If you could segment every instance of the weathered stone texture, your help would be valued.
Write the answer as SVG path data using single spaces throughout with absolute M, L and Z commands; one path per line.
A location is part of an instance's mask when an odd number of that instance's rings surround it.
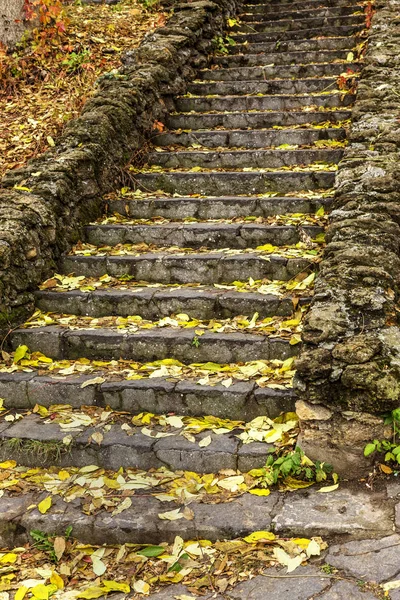
M 213 36 L 222 31 L 227 17 L 235 14 L 240 4 L 240 0 L 219 0 L 218 3 L 204 1 L 180 3 L 174 7 L 174 13 L 167 25 L 146 36 L 139 48 L 125 54 L 123 67 L 100 78 L 95 95 L 86 104 L 80 117 L 68 123 L 56 146 L 22 168 L 9 172 L 2 181 L 0 192 L 0 329 L 6 329 L 10 323 L 21 321 L 34 305 L 33 291 L 39 282 L 50 275 L 59 257 L 78 237 L 80 225 L 98 217 L 101 211 L 101 194 L 111 189 L 120 176 L 120 167 L 127 163 L 134 152 L 140 150 L 151 133 L 154 122 L 165 115 L 172 95 L 184 92 L 187 82 L 194 78 L 195 68 L 205 65 L 207 56 L 211 49 Z
M 304 400 L 359 412 L 377 414 L 398 406 L 400 398 L 400 361 L 399 331 L 396 327 L 400 277 L 400 182 L 399 178 L 400 150 L 400 54 L 399 0 L 382 0 L 376 5 L 377 11 L 373 18 L 365 64 L 358 89 L 357 101 L 353 110 L 353 121 L 349 145 L 340 164 L 336 182 L 335 200 L 327 235 L 327 246 L 316 283 L 316 293 L 304 327 L 304 350 L 298 362 L 297 392 Z

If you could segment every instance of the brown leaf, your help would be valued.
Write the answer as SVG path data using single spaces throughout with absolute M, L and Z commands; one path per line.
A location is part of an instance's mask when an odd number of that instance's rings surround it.
M 60 560 L 65 550 L 66 546 L 66 542 L 64 538 L 62 537 L 56 537 L 54 541 L 54 551 L 58 560 Z

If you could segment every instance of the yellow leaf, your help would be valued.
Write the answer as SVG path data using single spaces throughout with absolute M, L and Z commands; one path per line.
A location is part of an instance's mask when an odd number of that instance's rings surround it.
M 306 538 L 295 538 L 291 540 L 303 550 L 306 550 L 311 540 Z
M 3 469 L 8 469 L 13 468 L 17 465 L 16 461 L 12 460 L 8 460 L 0 463 L 0 468 Z
M 22 586 L 19 587 L 15 595 L 14 600 L 23 600 L 28 590 L 28 588 L 22 585 Z
M 64 582 L 60 575 L 53 571 L 51 576 L 50 579 L 50 583 L 51 583 L 57 586 L 57 589 L 63 589 L 64 587 Z
M 150 588 L 149 584 L 142 580 L 139 580 L 134 582 L 133 587 L 134 591 L 141 594 L 146 594 L 146 596 L 149 592 Z
M 15 563 L 18 557 L 18 555 L 14 553 L 6 553 L 5 555 L 0 558 L 0 564 Z
M 50 585 L 39 584 L 34 587 L 30 590 L 34 598 L 38 600 L 48 600 L 50 597 L 51 593 L 55 593 L 53 592 L 57 590 L 56 586 Z
M 53 146 L 54 148 L 55 144 L 54 140 L 50 135 L 46 137 L 46 139 L 48 143 L 52 148 Z
M 354 54 L 353 52 L 349 52 L 347 55 L 347 59 L 346 57 L 347 62 L 352 62 L 354 59 Z
M 59 479 L 62 481 L 64 481 L 70 478 L 70 475 L 68 471 L 64 470 L 60 470 L 58 474 Z
M 16 364 L 26 356 L 26 355 L 29 351 L 28 347 L 25 345 L 22 345 L 18 346 L 14 354 L 13 362 Z
M 256 531 L 247 536 L 243 538 L 245 542 L 249 543 L 253 543 L 257 542 L 261 540 L 266 540 L 271 541 L 275 540 L 276 536 L 272 533 L 268 531 Z
M 291 489 L 295 489 L 293 490 L 305 488 L 312 486 L 315 483 L 312 481 L 304 481 L 296 479 L 290 476 L 289 476 L 284 479 L 284 484 L 285 484 Z
M 48 496 L 48 497 L 41 501 L 38 505 L 38 509 L 41 514 L 45 514 L 48 511 L 52 504 L 52 500 L 51 496 Z
M 128 584 L 124 583 L 117 583 L 116 581 L 110 580 L 106 580 L 101 583 L 104 587 L 106 592 L 113 591 L 119 591 L 125 593 L 129 593 L 130 591 L 130 587 Z
M 254 495 L 261 496 L 266 496 L 270 495 L 270 490 L 265 488 L 254 488 L 249 490 L 249 493 Z
M 316 492 L 330 492 L 336 490 L 339 486 L 338 482 L 337 484 L 332 485 L 330 486 L 326 486 L 321 488 Z

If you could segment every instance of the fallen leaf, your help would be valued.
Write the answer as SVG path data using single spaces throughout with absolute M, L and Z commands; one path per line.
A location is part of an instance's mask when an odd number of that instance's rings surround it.
M 53 497 L 49 496 L 48 497 L 41 501 L 38 505 L 38 509 L 41 514 L 45 514 L 48 511 L 52 504 L 52 498 Z

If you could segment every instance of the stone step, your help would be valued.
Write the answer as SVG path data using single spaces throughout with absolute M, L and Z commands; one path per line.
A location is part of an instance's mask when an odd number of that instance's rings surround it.
M 233 189 L 238 194 L 262 194 L 266 192 L 273 192 L 286 193 L 305 189 L 310 190 L 334 187 L 335 172 L 320 170 L 316 171 L 306 170 L 301 172 L 281 171 L 262 172 L 258 171 L 250 172 L 167 172 L 143 173 L 134 176 L 139 190 L 150 191 L 163 190 L 168 193 L 184 195 L 188 194 L 217 195 L 228 195 Z
M 209 223 L 205 222 L 181 224 L 181 223 L 172 222 L 167 224 L 143 225 L 130 224 L 90 225 L 85 227 L 85 239 L 91 244 L 98 246 L 115 246 L 119 244 L 140 244 L 138 243 L 169 245 L 172 241 L 178 246 L 186 248 L 198 248 L 206 246 L 210 248 L 218 248 L 225 247 L 246 249 L 259 246 L 263 244 L 284 245 L 297 244 L 304 235 L 314 238 L 325 230 L 323 226 L 307 224 L 297 226 L 289 225 L 269 225 L 246 223 L 242 224 L 238 223 Z
M 365 16 L 363 12 L 361 14 L 353 15 L 313 16 L 309 18 L 305 15 L 298 18 L 281 18 L 274 20 L 265 20 L 265 17 L 253 22 L 249 23 L 240 19 L 240 22 L 229 28 L 229 32 L 249 33 L 260 32 L 265 33 L 286 32 L 313 30 L 320 28 L 329 29 L 357 26 L 365 27 Z
M 3 544 L 10 549 L 32 542 L 29 532 L 35 529 L 53 535 L 64 536 L 67 528 L 73 523 L 73 536 L 83 544 L 100 545 L 173 543 L 177 535 L 186 540 L 206 539 L 213 541 L 229 540 L 251 534 L 256 530 L 273 531 L 278 535 L 305 538 L 320 536 L 333 543 L 328 554 L 321 557 L 328 564 L 343 569 L 341 574 L 330 575 L 316 567 L 303 567 L 289 576 L 281 569 L 267 569 L 264 574 L 244 582 L 224 596 L 235 600 L 257 598 L 252 591 L 257 588 L 258 598 L 309 599 L 318 597 L 322 600 L 360 600 L 377 598 L 372 593 L 360 591 L 360 580 L 364 582 L 367 574 L 375 581 L 393 580 L 397 575 L 397 554 L 400 535 L 393 534 L 395 515 L 399 513 L 398 488 L 393 491 L 394 482 L 383 483 L 379 490 L 366 490 L 365 485 L 352 482 L 351 487 L 342 482 L 336 494 L 319 493 L 317 489 L 284 493 L 273 490 L 269 496 L 258 496 L 248 493 L 232 498 L 228 502 L 210 503 L 194 498 L 189 507 L 193 512 L 193 519 L 161 520 L 158 514 L 183 508 L 182 503 L 161 501 L 155 497 L 163 488 L 137 490 L 131 497 L 131 506 L 115 516 L 103 508 L 90 514 L 81 509 L 92 502 L 94 496 L 84 489 L 82 497 L 68 503 L 61 495 L 52 495 L 52 508 L 45 515 L 33 507 L 49 496 L 49 491 L 40 489 L 17 495 L 6 490 L 0 500 L 0 522 Z M 191 593 L 186 586 L 172 585 L 153 596 L 154 600 L 167 600 Z M 108 477 L 115 480 L 118 473 L 108 472 Z M 217 597 L 212 593 L 203 597 L 207 600 Z M 121 600 L 122 596 L 113 594 L 113 600 Z M 359 584 L 348 582 L 351 575 Z M 374 583 L 371 588 L 382 589 Z M 389 565 L 383 572 L 382 565 Z M 344 543 L 350 536 L 352 541 Z
M 250 166 L 254 167 L 266 167 L 275 169 L 296 165 L 305 165 L 316 162 L 337 163 L 343 155 L 344 149 L 326 149 L 322 149 L 264 150 L 242 150 L 220 151 L 211 149 L 202 151 L 156 152 L 149 154 L 148 159 L 150 164 L 163 166 L 167 168 L 190 168 L 198 166 L 205 168 L 237 168 Z
M 365 24 L 353 24 L 346 26 L 326 26 L 318 27 L 314 29 L 310 28 L 301 29 L 290 31 L 261 32 L 251 33 L 232 33 L 231 37 L 237 44 L 252 43 L 276 42 L 283 43 L 290 40 L 300 40 L 317 38 L 321 36 L 334 38 L 339 37 L 350 37 L 355 35 L 359 32 L 363 31 Z
M 135 199 L 129 196 L 120 196 L 108 201 L 109 212 L 125 215 L 136 218 L 151 218 L 157 216 L 168 218 L 184 218 L 191 217 L 203 219 L 233 218 L 253 215 L 265 217 L 288 213 L 314 213 L 322 206 L 328 211 L 333 201 L 333 197 L 317 197 L 313 198 L 301 197 L 276 197 L 245 197 L 241 196 L 223 197 L 204 197 L 200 198 L 181 197 L 177 198 L 167 197 L 154 197 Z
M 172 131 L 163 133 L 154 137 L 153 142 L 156 146 L 165 147 L 177 145 L 186 147 L 190 147 L 194 144 L 202 146 L 209 149 L 225 147 L 230 148 L 266 148 L 283 144 L 298 145 L 310 145 L 319 140 L 345 140 L 347 131 L 341 127 L 311 127 L 292 129 L 288 128 L 255 130 L 238 130 L 230 129 L 212 130 Z M 329 123 L 329 115 L 324 123 Z
M 189 112 L 193 111 L 198 112 L 221 111 L 262 111 L 266 110 L 275 111 L 295 110 L 304 107 L 312 107 L 316 106 L 337 108 L 338 107 L 346 107 L 352 105 L 355 100 L 355 94 L 345 94 L 338 92 L 332 91 L 332 93 L 315 94 L 291 95 L 286 94 L 270 96 L 237 96 L 193 97 L 180 96 L 175 99 L 175 107 L 177 112 Z
M 100 329 L 71 329 L 54 325 L 27 329 L 15 329 L 11 336 L 11 343 L 14 350 L 21 345 L 26 345 L 33 352 L 40 352 L 54 359 L 75 359 L 83 357 L 93 360 L 115 360 L 122 359 L 145 362 L 161 360 L 169 356 L 186 364 L 211 361 L 219 363 L 233 363 L 257 360 L 284 360 L 299 353 L 299 344 L 290 345 L 289 339 L 263 334 L 244 333 L 240 332 L 222 333 L 207 332 L 197 336 L 195 328 L 180 329 L 167 327 L 150 329 L 141 329 L 136 332 L 132 332 L 109 328 Z
M 236 40 L 236 45 L 229 46 L 229 55 L 241 54 L 268 53 L 283 54 L 287 52 L 296 52 L 297 49 L 300 52 L 311 51 L 316 52 L 320 50 L 330 50 L 332 51 L 345 50 L 349 51 L 355 48 L 359 39 L 348 32 L 343 36 L 338 36 L 320 37 L 316 36 L 310 39 L 299 39 L 293 40 L 281 38 L 275 41 L 250 42 L 244 43 L 245 41 Z
M 214 81 L 248 81 L 259 80 L 305 78 L 330 76 L 334 75 L 339 76 L 341 73 L 346 72 L 350 69 L 355 72 L 359 71 L 360 67 L 359 63 L 349 62 L 345 64 L 341 63 L 324 63 L 296 65 L 275 65 L 234 67 L 232 68 L 216 68 L 200 70 L 198 74 L 200 79 Z
M 267 4 L 256 7 L 246 7 L 244 12 L 239 17 L 239 22 L 246 22 L 261 21 L 264 19 L 272 20 L 291 19 L 299 20 L 303 18 L 315 18 L 341 16 L 345 16 L 352 15 L 357 12 L 364 12 L 364 6 L 361 4 L 356 4 L 337 6 L 321 6 L 319 2 L 312 7 L 298 10 L 288 8 L 288 10 L 281 11 Z
M 294 411 L 296 396 L 292 388 L 286 386 L 279 380 L 279 389 L 258 386 L 255 381 L 241 381 L 235 378 L 229 388 L 219 383 L 211 385 L 197 383 L 199 377 L 188 379 L 158 377 L 133 380 L 119 379 L 112 380 L 107 377 L 107 373 L 98 369 L 91 374 L 63 376 L 57 374 L 41 375 L 37 372 L 26 373 L 18 372 L 11 374 L 0 372 L 0 393 L 8 409 L 32 409 L 37 404 L 48 408 L 52 405 L 71 405 L 75 410 L 83 406 L 94 406 L 136 414 L 147 412 L 158 414 L 167 414 L 171 411 L 178 415 L 198 417 L 210 415 L 220 418 L 235 420 L 249 421 L 258 416 L 278 417 L 281 413 Z M 81 387 L 86 382 L 96 377 L 105 381 Z M 269 382 L 274 384 L 273 376 Z M 272 369 L 277 367 L 271 363 Z
M 345 49 L 304 51 L 275 52 L 259 54 L 261 53 L 233 54 L 213 57 L 210 64 L 219 65 L 227 68 L 236 66 L 239 67 L 255 67 L 263 65 L 298 65 L 326 63 L 337 61 L 346 61 L 341 63 L 344 69 L 346 67 L 347 57 L 351 49 Z M 352 55 L 356 56 L 355 51 Z
M 351 111 L 338 109 L 336 110 L 315 110 L 283 112 L 274 111 L 266 112 L 237 112 L 203 113 L 196 114 L 188 113 L 173 114 L 168 116 L 166 120 L 166 124 L 169 129 L 205 129 L 207 130 L 219 127 L 235 129 L 256 129 L 273 128 L 273 126 L 285 126 L 289 128 L 291 125 L 312 124 L 322 123 L 326 121 L 333 123 L 337 123 L 351 118 Z
M 223 68 L 215 69 L 204 69 L 199 72 L 199 78 L 211 81 L 244 81 L 278 79 L 297 79 L 311 77 L 322 77 L 334 75 L 339 76 L 343 71 L 348 72 L 348 68 L 355 72 L 359 71 L 360 67 L 359 63 L 350 62 L 345 64 L 341 63 L 323 63 L 299 65 L 271 65 L 248 67 L 235 67 L 227 69 Z
M 179 434 L 161 438 L 153 438 L 141 433 L 141 428 L 133 428 L 127 434 L 119 424 L 111 425 L 111 429 L 104 432 L 101 444 L 91 443 L 91 435 L 100 431 L 98 428 L 88 427 L 70 432 L 60 428 L 59 423 L 45 423 L 43 419 L 35 415 L 28 415 L 0 433 L 0 460 L 9 459 L 10 449 L 7 440 L 20 440 L 18 450 L 13 450 L 13 457 L 19 464 L 30 467 L 47 467 L 52 466 L 81 468 L 90 465 L 94 465 L 115 471 L 124 468 L 147 470 L 165 467 L 172 470 L 196 471 L 202 473 L 216 473 L 224 469 L 234 469 L 246 472 L 254 468 L 261 468 L 265 463 L 270 444 L 259 442 L 244 444 L 232 433 L 220 435 L 207 431 L 195 436 L 196 442 L 191 442 Z M 200 447 L 199 442 L 210 435 L 211 443 L 205 447 Z M 73 439 L 68 446 L 63 448 L 63 440 L 68 433 Z M 58 454 L 45 451 L 46 447 L 53 448 L 58 444 L 59 448 Z M 38 453 L 37 448 L 41 444 L 43 453 Z
M 318 255 L 309 254 L 300 252 L 292 258 L 276 254 L 266 254 L 251 251 L 232 254 L 214 251 L 200 253 L 186 251 L 179 255 L 166 253 L 161 250 L 135 255 L 133 250 L 131 255 L 112 256 L 105 253 L 101 256 L 79 256 L 73 255 L 65 256 L 62 260 L 62 272 L 67 273 L 73 273 L 90 277 L 100 277 L 106 274 L 117 277 L 131 275 L 134 279 L 157 283 L 190 283 L 194 281 L 204 285 L 227 283 L 237 280 L 246 280 L 250 277 L 256 280 L 268 278 L 286 281 L 291 279 L 311 266 L 318 260 Z
M 155 320 L 164 317 L 183 313 L 195 316 L 200 319 L 225 318 L 231 318 L 237 315 L 251 315 L 255 312 L 259 313 L 260 318 L 275 316 L 290 316 L 293 310 L 293 298 L 288 295 L 284 296 L 270 293 L 242 292 L 212 288 L 199 287 L 185 288 L 168 287 L 158 288 L 150 287 L 145 285 L 124 289 L 116 288 L 86 292 L 75 290 L 60 292 L 44 290 L 35 293 L 37 307 L 44 312 L 70 313 L 94 317 L 102 317 L 110 315 L 124 316 L 139 315 L 144 319 Z M 305 297 L 303 302 L 308 302 L 310 297 Z
M 303 10 L 321 7 L 336 7 L 353 5 L 358 8 L 359 4 L 359 0 L 352 1 L 350 0 L 299 0 L 295 2 L 282 2 L 279 0 L 271 0 L 267 3 L 262 0 L 248 0 L 242 7 L 243 14 L 253 10 L 255 11 L 278 12 L 285 12 L 289 10 Z
M 239 95 L 262 94 L 266 95 L 299 94 L 328 91 L 337 92 L 337 76 L 328 77 L 295 79 L 252 80 L 250 81 L 237 80 L 229 81 L 196 81 L 188 85 L 187 89 L 190 94 L 199 96 L 222 95 Z

